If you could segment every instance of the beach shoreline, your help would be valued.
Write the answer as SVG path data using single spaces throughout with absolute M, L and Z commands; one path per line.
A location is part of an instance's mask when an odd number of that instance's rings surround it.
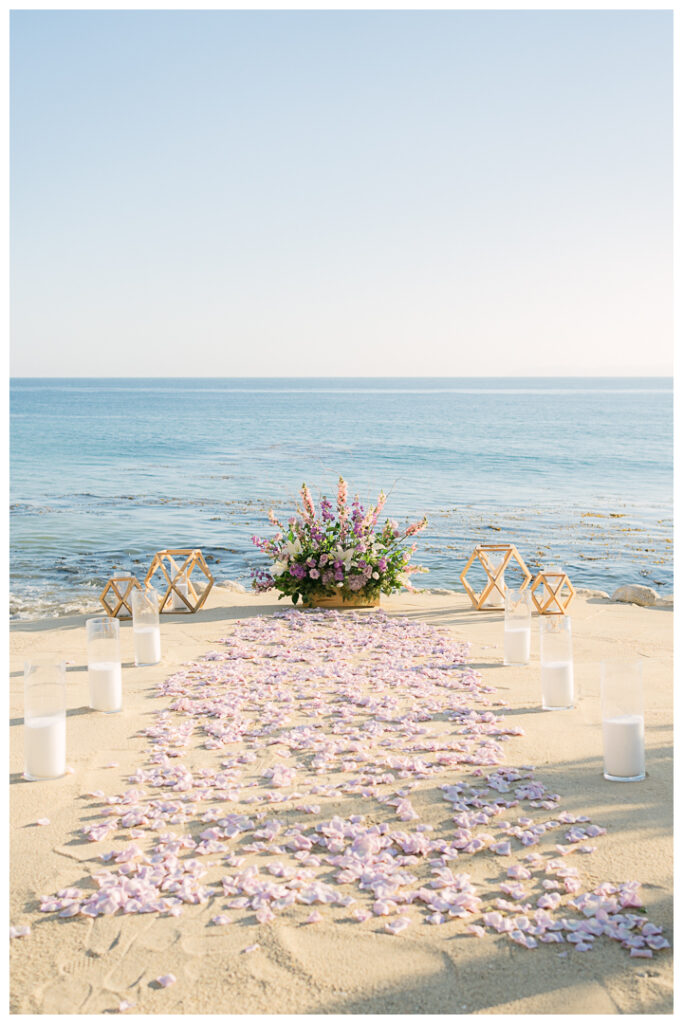
M 233 926 L 211 927 L 207 906 L 186 906 L 181 917 L 133 914 L 70 920 L 38 912 L 38 897 L 75 884 L 84 886 L 103 849 L 124 848 L 123 838 L 87 843 L 80 831 L 96 817 L 92 793 L 118 794 L 130 787 L 130 775 L 145 762 L 147 746 L 142 731 L 169 702 L 154 687 L 230 635 L 240 623 L 292 609 L 290 602 L 215 586 L 205 607 L 195 615 L 162 616 L 163 662 L 148 668 L 133 667 L 131 623 L 121 623 L 125 711 L 103 716 L 87 710 L 84 615 L 11 623 L 11 925 L 31 927 L 31 934 L 12 940 L 11 1008 L 16 1013 L 94 1013 L 116 1011 L 123 999 L 135 1004 L 135 1013 L 656 1013 L 672 1011 L 672 957 L 666 948 L 650 959 L 633 959 L 616 943 L 597 943 L 589 954 L 550 945 L 531 950 L 501 944 L 501 936 L 465 937 L 460 920 L 433 927 L 418 925 L 399 935 L 377 934 L 377 921 L 353 923 L 321 907 L 322 922 L 303 927 L 311 907 L 296 907 L 273 923 L 242 922 L 235 912 Z M 436 627 L 455 641 L 469 643 L 469 662 L 501 703 L 501 714 L 524 734 L 511 736 L 505 748 L 506 765 L 533 765 L 535 775 L 560 796 L 563 811 L 586 816 L 606 830 L 589 857 L 572 856 L 589 883 L 641 881 L 648 916 L 672 940 L 673 915 L 672 802 L 672 710 L 673 618 L 671 601 L 643 608 L 579 592 L 571 605 L 577 702 L 569 712 L 541 712 L 537 616 L 532 621 L 532 664 L 517 668 L 502 665 L 502 612 L 474 612 L 465 594 L 424 592 L 381 598 L 386 617 Z M 23 658 L 40 651 L 67 659 L 68 763 L 74 773 L 52 782 L 30 783 L 23 781 Z M 647 778 L 640 784 L 620 785 L 603 780 L 599 700 L 599 661 L 619 657 L 640 657 L 644 665 Z M 455 774 L 446 770 L 410 794 L 421 820 L 440 828 L 442 807 L 434 803 L 433 788 Z M 358 798 L 325 805 L 319 815 L 368 813 L 367 803 Z M 471 870 L 478 885 L 490 888 L 497 864 L 492 856 Z M 179 980 L 163 989 L 153 980 L 170 972 Z M 265 752 L 259 768 L 278 762 L 275 754 Z M 248 957 L 242 952 L 256 943 L 261 947 Z

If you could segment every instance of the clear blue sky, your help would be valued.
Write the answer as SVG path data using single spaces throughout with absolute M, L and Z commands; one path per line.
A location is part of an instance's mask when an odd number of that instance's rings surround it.
M 132 12 L 26 11 L 11 16 L 12 371 L 13 375 L 351 375 L 668 374 L 672 369 L 672 18 L 671 12 L 272 11 Z

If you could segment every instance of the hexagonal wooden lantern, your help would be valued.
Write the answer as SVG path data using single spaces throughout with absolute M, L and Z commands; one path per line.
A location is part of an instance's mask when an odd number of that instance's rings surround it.
M 132 615 L 131 598 L 134 589 L 142 589 L 138 580 L 133 576 L 114 577 L 110 578 L 100 596 L 100 601 L 110 617 L 115 617 L 123 620 L 130 619 Z
M 574 589 L 566 573 L 561 570 L 554 571 L 548 570 L 542 570 L 536 577 L 531 588 L 531 594 L 533 602 L 540 615 L 565 615 L 575 593 Z M 538 598 L 536 592 L 540 587 L 540 592 Z
M 487 600 L 494 591 L 504 598 L 505 592 L 504 573 L 506 568 L 512 559 L 516 561 L 524 576 L 524 580 L 519 589 L 525 589 L 532 578 L 531 574 L 515 546 L 511 544 L 482 544 L 476 546 L 461 574 L 460 579 L 475 609 L 482 610 Z M 466 577 L 475 560 L 479 561 L 487 575 L 487 582 L 481 592 L 477 594 L 469 583 Z M 499 565 L 493 570 L 488 556 L 494 553 L 502 557 Z
M 200 549 L 166 549 L 156 553 L 145 578 L 145 585 L 158 585 L 162 591 L 160 602 L 160 613 L 169 614 L 185 614 L 197 612 L 205 602 L 214 582 L 203 555 Z M 199 586 L 199 580 L 192 581 L 191 575 L 196 569 L 203 578 Z M 157 581 L 153 580 L 156 575 L 160 577 Z

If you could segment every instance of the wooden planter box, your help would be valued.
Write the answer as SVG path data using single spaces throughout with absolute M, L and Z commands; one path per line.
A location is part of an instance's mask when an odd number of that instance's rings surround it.
M 350 608 L 363 608 L 378 607 L 380 604 L 380 594 L 370 597 L 365 594 L 359 592 L 351 597 L 345 597 L 340 594 L 326 595 L 311 595 L 308 602 L 304 607 L 337 609 Z

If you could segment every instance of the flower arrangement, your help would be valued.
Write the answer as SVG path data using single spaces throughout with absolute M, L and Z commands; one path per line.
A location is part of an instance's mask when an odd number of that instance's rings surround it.
M 279 530 L 271 540 L 252 537 L 253 543 L 274 562 L 270 570 L 252 569 L 253 588 L 260 592 L 276 589 L 280 591 L 279 599 L 289 596 L 296 605 L 300 597 L 304 605 L 310 605 L 314 598 L 340 594 L 347 600 L 360 593 L 373 600 L 381 593 L 389 594 L 404 587 L 412 591 L 410 576 L 416 572 L 428 572 L 424 567 L 408 564 L 417 546 L 414 542 L 406 546 L 405 541 L 428 525 L 426 517 L 401 530 L 395 520 L 387 519 L 381 531 L 377 526 L 379 515 L 386 501 L 385 493 L 380 493 L 376 505 L 366 512 L 357 495 L 349 506 L 347 483 L 339 477 L 336 514 L 332 502 L 325 497 L 321 498 L 319 518 L 309 489 L 305 482 L 301 490 L 301 506 L 296 506 L 296 514 L 285 527 L 270 509 L 269 520 Z

